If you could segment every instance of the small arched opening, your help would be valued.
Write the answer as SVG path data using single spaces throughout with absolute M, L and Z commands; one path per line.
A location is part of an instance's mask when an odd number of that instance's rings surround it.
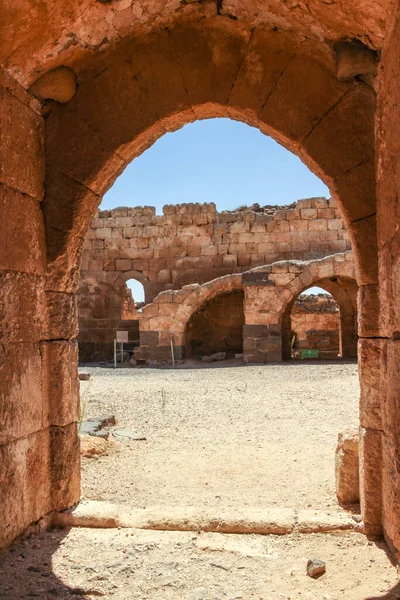
M 199 357 L 213 354 L 219 352 L 225 352 L 227 359 L 243 352 L 243 338 L 244 310 L 243 306 L 244 296 L 243 290 L 234 290 L 216 296 L 204 303 L 192 316 L 187 324 L 186 335 L 186 356 L 191 357 Z
M 282 319 L 282 352 L 284 360 L 303 358 L 333 359 L 340 358 L 357 358 L 357 283 L 352 279 L 340 277 L 333 277 L 318 281 L 311 287 L 307 287 L 289 302 Z
M 139 281 L 131 278 L 125 282 L 125 285 L 122 290 L 121 315 L 122 320 L 138 319 L 138 312 L 145 304 L 145 292 L 143 284 Z

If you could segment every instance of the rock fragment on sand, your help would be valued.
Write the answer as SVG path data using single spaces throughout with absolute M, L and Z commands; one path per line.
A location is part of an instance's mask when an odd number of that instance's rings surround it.
M 321 560 L 317 558 L 313 558 L 308 560 L 307 565 L 307 573 L 311 578 L 316 579 L 323 575 L 326 571 L 326 564 Z

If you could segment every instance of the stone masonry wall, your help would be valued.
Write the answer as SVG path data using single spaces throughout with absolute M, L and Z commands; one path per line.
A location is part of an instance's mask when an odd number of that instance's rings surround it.
M 79 446 L 76 434 L 76 422 L 79 410 L 77 367 L 77 343 L 67 338 L 63 326 L 68 319 L 69 307 L 73 307 L 73 298 L 54 291 L 46 279 L 46 235 L 42 209 L 45 169 L 44 136 L 45 124 L 39 103 L 14 80 L 0 69 L 0 367 L 0 548 L 4 547 L 32 523 L 37 522 L 49 512 L 72 505 L 79 500 Z
M 121 208 L 98 212 L 86 236 L 82 258 L 78 299 L 80 326 L 79 342 L 81 360 L 92 360 L 111 357 L 113 340 L 120 321 L 126 281 L 135 277 L 144 285 L 146 302 L 151 302 L 160 291 L 179 288 L 190 283 L 203 283 L 228 274 L 244 272 L 251 268 L 281 260 L 309 260 L 351 249 L 349 238 L 339 211 L 331 199 L 312 198 L 299 201 L 294 205 L 260 213 L 250 210 L 246 211 L 218 213 L 214 204 L 186 204 L 164 207 L 164 216 L 156 216 L 154 207 Z
M 353 253 L 350 251 L 311 261 L 281 261 L 253 269 L 244 273 L 227 275 L 201 285 L 195 284 L 184 286 L 179 290 L 161 292 L 151 303 L 144 307 L 140 322 L 140 346 L 135 353 L 135 358 L 142 362 L 169 361 L 171 356 L 171 341 L 174 346 L 176 358 L 183 359 L 186 355 L 188 325 L 195 314 L 217 298 L 244 292 L 243 358 L 246 363 L 258 363 L 279 362 L 288 357 L 284 349 L 288 338 L 290 350 L 291 330 L 290 316 L 295 299 L 306 289 L 316 285 L 328 290 L 338 303 L 340 310 L 340 331 L 343 357 L 353 356 L 352 349 L 357 344 L 355 295 L 357 290 Z
M 296 340 L 294 346 L 294 350 L 313 349 L 318 349 L 323 356 L 334 357 L 338 355 L 339 351 L 339 332 L 340 324 L 339 309 L 338 305 L 330 295 L 317 294 L 319 295 L 300 295 L 295 302 L 291 314 L 291 327 L 296 336 Z

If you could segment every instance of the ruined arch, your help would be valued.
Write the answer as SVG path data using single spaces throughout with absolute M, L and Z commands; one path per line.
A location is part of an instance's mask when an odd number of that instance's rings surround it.
M 243 353 L 244 298 L 243 289 L 234 289 L 228 292 L 217 294 L 200 305 L 187 322 L 185 330 L 185 357 L 196 356 L 204 356 L 222 352 L 229 358 L 233 357 L 236 353 Z
M 291 271 L 298 271 L 298 273 L 280 294 L 285 299 L 279 312 L 279 317 L 282 329 L 282 356 L 284 360 L 290 358 L 290 316 L 293 305 L 297 297 L 310 287 L 317 286 L 326 290 L 338 303 L 340 311 L 340 352 L 343 358 L 353 358 L 357 356 L 357 294 L 358 288 L 356 280 L 355 266 L 352 257 L 352 252 L 331 256 L 307 263 L 302 263 L 298 261 L 291 261 L 290 265 Z
M 244 121 L 270 135 L 300 157 L 330 188 L 343 211 L 355 252 L 359 284 L 370 284 L 376 282 L 376 269 L 373 122 L 375 99 L 374 92 L 361 82 L 339 82 L 335 76 L 333 58 L 322 46 L 298 41 L 287 33 L 259 27 L 253 30 L 247 23 L 219 16 L 191 22 L 176 23 L 169 28 L 132 40 L 126 40 L 107 50 L 100 59 L 87 55 L 76 67 L 80 84 L 76 95 L 66 106 L 55 106 L 47 120 L 46 152 L 48 157 L 46 193 L 43 203 L 48 242 L 49 276 L 52 285 L 68 291 L 74 289 L 82 239 L 101 197 L 129 162 L 163 134 L 196 119 L 223 116 Z
M 146 304 L 151 301 L 152 296 L 151 291 L 151 284 L 150 280 L 143 272 L 135 270 L 130 270 L 128 271 L 120 272 L 116 280 L 116 284 L 119 288 L 123 288 L 130 279 L 134 279 L 142 284 L 144 291 L 144 300 Z
M 354 278 L 334 276 L 321 279 L 307 286 L 294 298 L 289 302 L 282 317 L 282 354 L 283 360 L 288 360 L 291 356 L 290 341 L 291 343 L 291 314 L 294 303 L 298 296 L 311 287 L 316 286 L 322 288 L 330 294 L 336 302 L 339 308 L 339 353 L 342 358 L 355 358 L 357 355 L 357 306 L 356 302 L 357 294 L 357 285 Z

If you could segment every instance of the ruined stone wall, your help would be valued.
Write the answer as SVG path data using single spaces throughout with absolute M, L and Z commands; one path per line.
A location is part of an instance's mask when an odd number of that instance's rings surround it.
M 391 547 L 397 549 L 397 558 L 400 554 L 400 482 L 399 472 L 400 456 L 400 333 L 400 238 L 399 233 L 400 211 L 399 180 L 400 170 L 399 146 L 400 132 L 400 80 L 399 67 L 400 45 L 400 14 L 398 5 L 395 22 L 382 52 L 381 68 L 378 89 L 378 102 L 376 124 L 377 154 L 377 225 L 379 280 L 379 287 L 373 282 L 363 288 L 359 298 L 362 313 L 360 350 L 360 370 L 361 392 L 360 416 L 361 424 L 360 447 L 362 503 L 366 521 L 376 527 L 382 522 L 385 536 Z
M 248 211 L 218 213 L 214 204 L 186 204 L 164 207 L 164 216 L 156 216 L 153 207 L 123 208 L 99 212 L 92 222 L 86 236 L 82 258 L 78 296 L 80 327 L 79 341 L 81 360 L 95 360 L 101 358 L 111 358 L 113 341 L 120 322 L 126 281 L 131 278 L 137 278 L 144 286 L 146 302 L 151 302 L 159 292 L 169 289 L 180 289 L 184 284 L 203 283 L 230 273 L 242 272 L 259 265 L 269 264 L 277 260 L 297 259 L 308 260 L 348 250 L 350 246 L 349 238 L 339 211 L 331 199 L 313 198 L 299 201 L 289 207 L 273 207 L 263 212 Z
M 301 295 L 295 302 L 291 314 L 291 328 L 296 336 L 294 350 L 312 349 L 316 349 L 320 350 L 323 356 L 336 357 L 339 352 L 339 331 L 340 323 L 338 306 L 331 296 L 319 294 L 321 295 Z
M 184 286 L 181 290 L 161 292 L 152 303 L 144 307 L 140 322 L 140 346 L 135 353 L 135 358 L 142 361 L 170 360 L 170 343 L 173 342 L 177 359 L 185 356 L 187 328 L 193 316 L 218 297 L 244 291 L 243 353 L 245 363 L 281 362 L 283 358 L 290 358 L 291 327 L 290 316 L 296 298 L 307 288 L 317 285 L 331 293 L 339 305 L 341 345 L 345 349 L 344 356 L 349 358 L 346 348 L 351 352 L 357 343 L 357 310 L 355 299 L 357 288 L 353 252 L 345 252 L 312 261 L 281 261 L 238 274 L 227 275 L 201 285 L 195 284 Z M 290 345 L 287 357 L 284 350 L 286 342 Z
M 244 295 L 242 291 L 234 291 L 234 292 L 218 296 L 200 308 L 193 316 L 188 323 L 186 337 L 186 356 L 202 356 L 224 351 L 230 358 L 236 353 L 242 353 L 243 349 L 244 301 Z

